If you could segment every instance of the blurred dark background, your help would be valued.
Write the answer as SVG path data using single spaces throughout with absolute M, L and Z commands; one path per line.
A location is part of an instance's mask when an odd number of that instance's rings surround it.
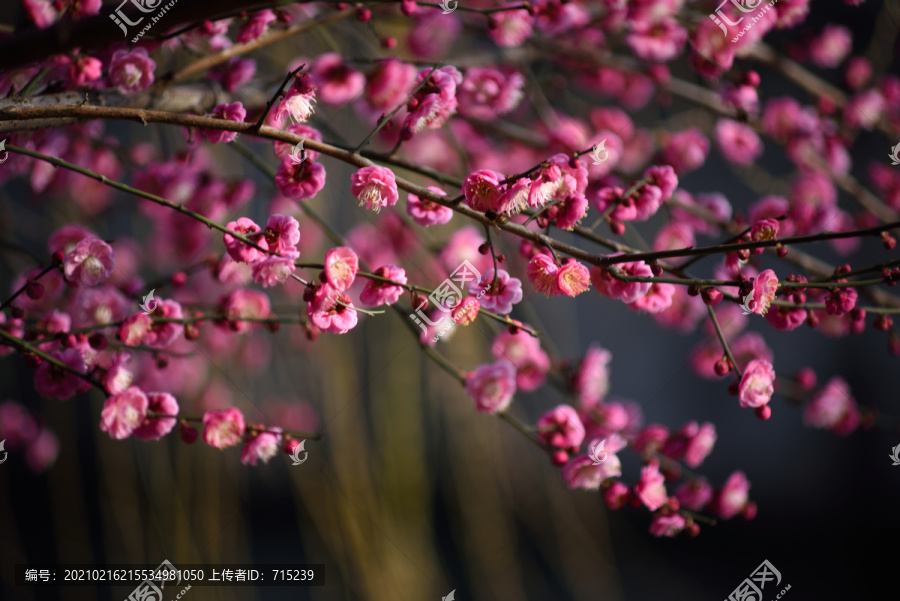
M 60 438 L 59 458 L 44 474 L 33 474 L 13 452 L 0 469 L 0 599 L 124 600 L 133 587 L 15 587 L 12 566 L 37 563 L 143 564 L 291 563 L 325 564 L 325 587 L 192 587 L 188 599 L 437 600 L 455 588 L 457 600 L 723 599 L 766 558 L 781 572 L 789 601 L 896 598 L 897 542 L 900 538 L 900 473 L 887 458 L 900 432 L 875 429 L 842 437 L 802 426 L 801 410 L 775 395 L 772 420 L 761 422 L 726 392 L 724 382 L 699 379 L 691 370 L 688 356 L 704 334 L 666 331 L 649 318 L 591 291 L 573 301 L 525 293 L 536 314 L 513 313 L 549 335 L 560 356 L 577 362 L 593 341 L 612 352 L 610 399 L 629 399 L 642 406 L 645 420 L 677 428 L 689 420 L 714 422 L 719 436 L 713 452 L 698 471 L 718 486 L 735 470 L 746 472 L 759 513 L 752 522 L 736 518 L 702 530 L 698 538 L 658 539 L 648 534 L 649 516 L 644 509 L 607 510 L 598 494 L 569 490 L 545 455 L 501 420 L 475 413 L 473 403 L 453 380 L 425 358 L 398 317 L 388 312 L 339 337 L 324 335 L 311 346 L 297 331 L 257 332 L 252 337 L 273 343 L 268 359 L 255 369 L 243 368 L 238 353 L 222 358 L 199 354 L 195 368 L 202 391 L 243 410 L 250 421 L 272 422 L 271 398 L 313 409 L 326 438 L 308 443 L 309 461 L 295 468 L 282 455 L 256 468 L 240 465 L 237 448 L 220 452 L 201 443 L 187 447 L 174 433 L 160 442 L 114 441 L 97 429 L 103 398 L 95 390 L 63 402 L 39 398 L 22 360 L 13 355 L 0 360 L 0 400 L 13 399 L 31 409 Z M 753 317 L 749 327 L 764 334 L 780 376 L 811 365 L 823 384 L 832 376 L 844 377 L 861 406 L 900 416 L 898 358 L 887 355 L 885 335 L 870 328 L 863 333 L 833 340 L 805 327 L 784 334 Z M 35 202 L 25 182 L 16 179 L 0 190 L 0 236 L 42 257 L 48 234 L 78 215 L 61 194 Z M 722 191 L 740 212 L 760 196 L 783 189 L 794 168 L 770 141 L 756 167 L 774 176 L 769 183 L 730 167 L 714 148 L 705 167 L 682 178 L 680 187 L 691 192 Z M 877 20 L 888 18 L 883 2 L 867 2 L 858 7 L 818 1 L 805 25 L 766 37 L 775 48 L 829 22 L 853 28 L 855 55 L 869 50 Z M 363 218 L 349 194 L 350 168 L 324 157 L 330 182 L 312 205 L 342 233 Z M 466 369 L 490 360 L 489 343 L 497 329 L 480 319 L 439 348 L 452 362 Z M 263 221 L 273 194 L 270 184 L 235 153 L 220 146 L 212 152 L 223 173 L 257 179 L 257 192 L 245 214 Z M 117 195 L 112 208 L 86 224 L 106 236 L 144 237 L 143 224 L 130 199 Z M 673 116 L 709 131 L 713 117 L 677 100 L 665 108 L 652 103 L 631 117 L 640 127 L 661 127 Z M 865 133 L 852 145 L 853 173 L 864 182 L 867 165 L 884 161 L 895 140 Z M 548 385 L 533 393 L 517 395 L 511 414 L 530 424 L 545 410 L 570 400 Z M 173 129 L 110 123 L 106 130 L 126 144 L 145 139 L 177 148 L 182 137 Z M 867 265 L 887 258 L 878 241 L 868 241 L 848 260 L 834 254 L 826 243 L 803 248 L 833 264 Z M 762 69 L 761 99 L 789 95 L 808 102 L 803 92 Z M 0 260 L 0 290 L 7 296 L 14 277 L 34 264 L 19 255 Z M 368 131 L 362 124 L 335 118 L 330 127 L 352 144 Z M 639 459 L 623 451 L 623 479 L 631 484 L 639 477 Z M 649 242 L 663 221 L 663 214 L 636 229 Z M 246 139 L 246 143 L 274 167 L 270 145 Z M 880 55 L 897 56 L 896 26 L 887 45 L 871 49 Z M 442 241 L 460 222 L 455 222 L 424 237 Z M 710 275 L 713 261 L 703 260 L 694 273 Z M 303 256 L 318 259 L 326 247 L 324 241 Z M 840 69 L 818 74 L 839 83 Z M 516 243 L 502 239 L 507 255 L 515 254 Z M 839 206 L 854 209 L 853 200 L 841 194 Z M 674 70 L 677 75 L 699 82 L 690 72 Z M 209 248 L 222 248 L 217 235 Z

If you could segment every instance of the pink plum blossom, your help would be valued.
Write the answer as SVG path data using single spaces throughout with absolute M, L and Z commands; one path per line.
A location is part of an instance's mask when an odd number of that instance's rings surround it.
M 282 257 L 296 259 L 300 254 L 296 247 L 300 240 L 300 227 L 298 221 L 293 217 L 280 214 L 274 214 L 269 217 L 264 233 L 263 241 L 265 242 L 264 248 Z
M 852 49 L 852 35 L 848 28 L 835 25 L 828 25 L 823 30 L 820 35 L 814 38 L 808 48 L 810 59 L 820 67 L 836 67 L 843 62 Z
M 453 210 L 444 206 L 420 197 L 409 192 L 406 206 L 407 212 L 417 224 L 426 227 L 434 225 L 441 225 L 449 222 L 453 216 Z M 446 196 L 446 193 L 438 188 L 429 185 L 428 190 L 442 196 Z
M 686 523 L 685 518 L 676 512 L 670 515 L 655 514 L 650 526 L 650 533 L 655 536 L 660 537 L 673 537 L 680 532 L 684 530 Z
M 720 119 L 716 125 L 715 134 L 716 141 L 725 158 L 731 162 L 740 165 L 750 165 L 763 154 L 763 146 L 762 142 L 754 130 L 749 126 L 730 119 Z
M 204 427 L 203 438 L 205 443 L 220 450 L 237 445 L 241 441 L 246 428 L 244 415 L 238 408 L 230 408 L 225 410 L 215 411 L 209 411 L 204 414 L 202 419 Z
M 311 117 L 315 110 L 314 105 L 316 101 L 316 88 L 313 77 L 308 73 L 295 78 L 292 85 L 282 99 L 276 106 L 272 113 L 272 118 L 277 125 L 283 123 L 285 116 L 289 116 L 295 123 L 304 123 Z
M 37 435 L 25 449 L 25 457 L 26 463 L 31 470 L 36 473 L 41 473 L 51 466 L 57 459 L 59 452 L 60 444 L 58 439 L 55 434 L 46 428 L 42 428 Z
M 563 294 L 558 282 L 559 267 L 549 255 L 540 253 L 535 255 L 529 263 L 527 270 L 529 279 L 537 291 L 547 296 L 553 296 Z
M 576 373 L 574 384 L 574 389 L 579 401 L 579 407 L 584 410 L 589 410 L 604 400 L 609 390 L 609 364 L 612 357 L 610 352 L 604 349 L 594 342 L 589 348 Z
M 765 270 L 755 277 L 753 288 L 753 296 L 751 300 L 755 303 L 751 309 L 755 314 L 765 315 L 775 297 L 778 287 L 778 280 L 773 270 Z
M 243 122 L 246 116 L 246 111 L 241 102 L 235 102 L 228 104 L 220 104 L 213 108 L 212 115 L 215 118 L 238 122 Z M 237 133 L 224 130 L 201 129 L 200 132 L 210 143 L 214 144 L 231 142 L 237 138 Z
M 503 315 L 510 313 L 514 305 L 520 302 L 523 297 L 521 281 L 510 276 L 508 272 L 499 268 L 496 272 L 492 268 L 482 273 L 480 280 L 469 285 L 469 293 L 478 297 L 483 307 L 488 310 Z
M 404 291 L 403 287 L 372 279 L 369 279 L 360 295 L 360 302 L 369 306 L 391 305 L 397 302 Z M 407 283 L 407 277 L 404 269 L 391 265 L 386 265 L 378 268 L 374 271 L 374 274 L 390 280 L 404 284 Z
M 855 289 L 851 288 L 837 288 L 830 291 L 825 298 L 825 307 L 827 315 L 835 315 L 840 316 L 848 313 L 854 309 L 858 295 Z
M 574 297 L 586 291 L 590 288 L 590 272 L 585 266 L 572 259 L 564 262 L 557 272 L 557 290 L 561 293 L 567 296 Z
M 45 360 L 36 370 L 34 376 L 35 389 L 40 395 L 50 398 L 64 400 L 69 398 L 78 392 L 84 392 L 90 388 L 90 383 L 71 372 L 55 365 Z M 49 353 L 52 357 L 77 372 L 87 373 L 87 366 L 83 356 L 75 347 Z
M 351 178 L 351 192 L 359 201 L 359 206 L 378 213 L 384 206 L 393 206 L 397 201 L 399 197 L 394 174 L 390 169 L 382 167 L 372 166 L 359 169 Z
M 652 23 L 644 21 L 635 23 L 631 32 L 626 36 L 626 42 L 638 58 L 648 61 L 663 62 L 671 60 L 681 53 L 688 36 L 687 31 L 674 19 L 669 16 L 659 21 Z
M 714 492 L 712 487 L 704 477 L 690 480 L 684 483 L 677 488 L 675 494 L 676 497 L 683 508 L 691 511 L 701 511 L 713 498 Z
M 335 334 L 344 334 L 357 325 L 358 321 L 357 312 L 354 308 L 348 296 L 326 282 L 317 287 L 312 299 L 307 304 L 307 312 L 313 324 L 324 332 Z
M 173 430 L 177 422 L 176 418 L 146 417 L 133 433 L 136 439 L 143 440 L 158 440 Z M 155 392 L 146 394 L 148 401 L 148 411 L 164 415 L 178 415 L 180 409 L 175 397 L 168 393 Z
M 822 389 L 815 393 L 804 409 L 803 418 L 804 423 L 810 427 L 830 430 L 839 435 L 845 436 L 855 430 L 860 425 L 860 415 L 856 401 L 851 395 L 850 389 L 846 381 L 836 376 L 829 380 Z
M 571 453 L 577 452 L 585 436 L 585 429 L 575 409 L 567 405 L 560 405 L 545 413 L 537 421 L 537 435 L 545 445 Z
M 4 401 L 0 406 L 0 440 L 6 441 L 7 451 L 24 446 L 30 442 L 38 435 L 39 429 L 38 424 L 25 407 L 13 401 Z
M 305 200 L 314 198 L 324 187 L 326 178 L 326 170 L 320 163 L 316 163 L 310 158 L 298 164 L 292 161 L 290 156 L 286 155 L 282 159 L 275 177 L 275 183 L 282 195 L 295 200 Z
M 130 94 L 144 90 L 151 86 L 154 82 L 154 74 L 157 64 L 149 57 L 146 48 L 139 47 L 130 51 L 120 50 L 114 54 L 109 64 L 109 83 L 118 88 L 122 94 Z
M 257 465 L 258 460 L 266 463 L 280 452 L 281 448 L 281 435 L 270 431 L 251 434 L 241 451 L 241 462 L 245 465 Z
M 495 171 L 489 170 L 478 170 L 468 175 L 463 183 L 462 190 L 467 205 L 477 211 L 484 212 L 493 211 L 498 212 L 498 200 L 503 190 L 500 181 L 504 179 L 503 175 Z
M 494 67 L 471 67 L 466 72 L 462 82 L 457 89 L 457 98 L 461 113 L 478 119 L 489 120 L 509 112 L 517 106 L 523 96 L 524 79 L 520 73 L 516 72 L 504 73 Z
M 264 9 L 253 13 L 247 21 L 243 23 L 235 41 L 239 44 L 245 44 L 255 40 L 265 34 L 269 24 L 276 21 L 277 17 L 271 9 Z
M 266 254 L 229 234 L 223 234 L 223 240 L 228 254 L 235 262 L 254 263 L 266 257 Z M 241 217 L 234 221 L 230 222 L 226 225 L 226 229 L 242 236 L 250 239 L 260 247 L 259 242 L 260 238 L 252 235 L 262 231 L 260 226 L 247 217 Z
M 652 511 L 659 509 L 668 499 L 664 483 L 665 479 L 663 475 L 659 473 L 659 464 L 654 461 L 641 468 L 641 476 L 640 480 L 634 487 L 634 492 L 641 502 Z
M 769 402 L 774 391 L 775 372 L 770 362 L 762 359 L 756 359 L 749 362 L 744 368 L 739 387 L 739 400 L 741 407 L 746 408 L 751 407 L 755 408 L 765 405 Z
M 705 163 L 709 149 L 709 140 L 695 126 L 687 129 L 669 134 L 664 136 L 662 149 L 660 153 L 660 159 L 665 163 L 670 164 L 678 175 L 683 174 L 698 168 Z
M 524 9 L 497 12 L 491 15 L 488 24 L 488 34 L 499 47 L 518 47 L 532 34 L 533 17 Z M 501 7 L 511 7 L 515 4 L 505 4 Z
M 635 302 L 649 291 L 651 282 L 625 282 L 614 278 L 607 269 L 595 266 L 591 270 L 591 280 L 596 290 L 600 295 L 621 300 L 627 304 Z M 618 263 L 613 266 L 622 271 L 625 275 L 645 277 L 652 277 L 652 272 L 649 266 L 642 261 Z
M 258 291 L 238 288 L 223 298 L 220 304 L 223 313 L 227 319 L 232 321 L 234 331 L 241 333 L 248 332 L 258 324 L 240 320 L 243 318 L 256 319 L 264 319 L 270 316 L 271 306 L 267 295 Z
M 564 466 L 562 470 L 562 476 L 570 489 L 580 489 L 592 491 L 599 490 L 604 480 L 621 476 L 621 460 L 611 451 L 604 462 L 596 466 L 590 456 L 586 454 L 577 456 Z
M 516 369 L 516 388 L 524 392 L 529 392 L 537 389 L 544 381 L 551 366 L 550 358 L 540 347 L 540 340 L 523 331 L 513 333 L 505 330 L 497 336 L 491 347 L 492 355 L 498 360 L 506 360 L 513 364 Z
M 627 305 L 634 310 L 641 311 L 645 311 L 652 314 L 661 312 L 671 306 L 676 287 L 672 284 L 653 282 L 645 295 L 632 302 Z
M 723 487 L 716 493 L 715 497 L 711 503 L 710 508 L 712 513 L 722 519 L 730 519 L 744 510 L 748 503 L 750 483 L 743 472 L 737 471 L 730 476 Z
M 124 391 L 108 398 L 104 405 L 101 416 L 100 430 L 109 433 L 110 437 L 116 440 L 121 440 L 130 436 L 139 428 L 146 417 L 149 406 L 148 396 L 139 388 L 133 385 Z
M 133 356 L 128 352 L 117 353 L 102 378 L 102 382 L 108 394 L 114 395 L 122 392 L 132 384 L 134 378 L 134 374 L 127 366 Z M 143 315 L 142 313 L 137 315 Z
M 310 71 L 316 83 L 318 98 L 324 103 L 334 105 L 345 104 L 360 95 L 365 85 L 365 76 L 360 72 L 346 64 L 339 53 L 327 53 L 319 56 L 313 63 Z
M 417 75 L 414 88 L 429 78 L 428 82 L 414 94 L 408 106 L 410 111 L 402 123 L 403 130 L 415 134 L 419 133 L 425 129 L 436 129 L 441 127 L 456 111 L 458 104 L 456 93 L 457 88 L 463 81 L 462 74 L 454 67 L 448 66 L 435 69 L 431 68 L 421 69 Z M 453 19 L 452 23 L 459 23 Z M 445 23 L 448 19 L 442 19 Z
M 252 269 L 252 273 L 253 281 L 261 285 L 265 288 L 271 287 L 282 284 L 289 278 L 296 268 L 294 259 L 282 257 L 271 256 L 261 261 L 254 263 Z
M 124 345 L 132 347 L 141 345 L 143 341 L 150 331 L 153 324 L 152 320 L 146 313 L 136 313 L 125 320 L 118 330 L 118 337 Z
M 509 406 L 516 391 L 516 368 L 507 361 L 500 361 L 496 363 L 481 365 L 466 378 L 465 386 L 467 392 L 475 402 L 477 411 L 492 414 L 505 411 Z
M 326 254 L 324 264 L 324 272 L 328 282 L 334 289 L 340 292 L 346 291 L 354 282 L 359 266 L 359 260 L 357 255 L 350 247 L 337 247 L 329 250 Z
M 99 239 L 90 237 L 82 239 L 65 257 L 63 265 L 66 278 L 69 282 L 79 286 L 93 286 L 109 278 L 115 266 L 115 252 L 110 245 Z
M 369 104 L 378 110 L 389 112 L 406 100 L 406 96 L 413 88 L 413 81 L 416 76 L 416 69 L 414 65 L 403 62 L 392 57 L 379 62 L 374 71 L 370 74 L 365 87 L 365 97 Z

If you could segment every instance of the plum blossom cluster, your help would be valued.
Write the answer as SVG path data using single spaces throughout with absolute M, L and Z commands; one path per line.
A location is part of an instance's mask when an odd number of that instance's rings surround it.
M 132 386 L 119 393 L 109 397 L 103 406 L 100 429 L 116 440 L 122 440 L 132 436 L 140 440 L 156 440 L 170 433 L 176 427 L 179 408 L 177 400 L 169 393 L 148 393 L 136 386 Z M 299 443 L 277 427 L 267 428 L 261 424 L 246 424 L 244 414 L 237 408 L 207 411 L 200 420 L 203 426 L 202 441 L 210 446 L 220 450 L 241 445 L 240 461 L 246 465 L 256 465 L 260 461 L 266 463 L 281 451 L 291 454 Z M 179 436 L 184 443 L 193 444 L 198 438 L 198 431 L 185 419 L 180 419 Z
M 683 531 L 695 537 L 699 532 L 696 516 L 701 513 L 728 520 L 738 514 L 752 520 L 757 507 L 748 499 L 750 485 L 744 473 L 736 472 L 717 490 L 706 479 L 680 467 L 680 462 L 692 469 L 699 467 L 714 448 L 717 436 L 714 424 L 690 422 L 672 433 L 664 425 L 652 424 L 642 427 L 642 411 L 635 402 L 608 400 L 610 352 L 594 344 L 568 379 L 571 393 L 579 400 L 577 406 L 560 405 L 539 416 L 534 433 L 553 463 L 561 468 L 561 475 L 570 488 L 601 492 L 608 507 L 613 510 L 628 505 L 645 508 L 652 513 L 650 531 L 654 536 L 673 536 Z M 483 365 L 466 376 L 465 385 L 479 412 L 502 413 L 509 409 L 516 392 L 534 390 L 546 377 L 549 370 L 549 359 L 535 340 L 522 333 L 502 332 L 491 347 L 497 362 Z M 623 475 L 619 454 L 626 449 L 636 454 L 644 464 L 637 479 L 630 487 L 620 479 Z M 598 464 L 590 455 L 590 449 L 602 444 L 607 458 Z M 667 481 L 674 492 L 667 492 Z

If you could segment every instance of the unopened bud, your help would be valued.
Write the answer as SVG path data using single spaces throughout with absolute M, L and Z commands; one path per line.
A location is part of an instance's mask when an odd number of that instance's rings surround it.
M 196 441 L 198 437 L 198 433 L 197 429 L 192 426 L 185 421 L 182 421 L 179 430 L 179 435 L 182 441 L 186 444 L 192 444 Z
M 710 306 L 716 306 L 721 303 L 724 296 L 722 292 L 715 288 L 710 287 L 702 289 L 701 293 L 704 303 Z
M 28 297 L 33 300 L 38 300 L 43 296 L 44 292 L 44 287 L 38 282 L 30 281 L 26 287 L 25 292 Z
M 99 332 L 95 332 L 89 336 L 88 341 L 90 347 L 96 350 L 101 351 L 107 347 L 108 343 L 106 336 Z
M 756 408 L 755 413 L 758 418 L 763 421 L 768 420 L 771 416 L 772 411 L 768 404 Z
M 818 326 L 820 321 L 818 316 L 814 313 L 812 311 L 808 311 L 807 316 L 806 323 L 808 327 L 814 328 Z
M 878 316 L 873 323 L 873 327 L 879 330 L 887 332 L 892 328 L 893 324 L 893 319 L 888 315 L 884 314 Z

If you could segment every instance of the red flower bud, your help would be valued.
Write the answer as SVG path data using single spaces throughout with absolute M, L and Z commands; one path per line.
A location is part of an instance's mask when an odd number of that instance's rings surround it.
M 192 444 L 197 441 L 198 435 L 198 431 L 192 426 L 183 420 L 179 429 L 179 435 L 182 441 L 186 444 Z
M 30 281 L 25 288 L 25 292 L 27 296 L 33 300 L 39 299 L 43 296 L 44 292 L 44 287 L 38 282 Z
M 95 332 L 89 336 L 88 341 L 90 347 L 96 350 L 101 351 L 107 347 L 108 343 L 106 336 L 99 332 Z
M 721 303 L 724 296 L 722 292 L 715 288 L 705 288 L 701 291 L 701 295 L 705 304 L 712 306 L 716 306 Z

